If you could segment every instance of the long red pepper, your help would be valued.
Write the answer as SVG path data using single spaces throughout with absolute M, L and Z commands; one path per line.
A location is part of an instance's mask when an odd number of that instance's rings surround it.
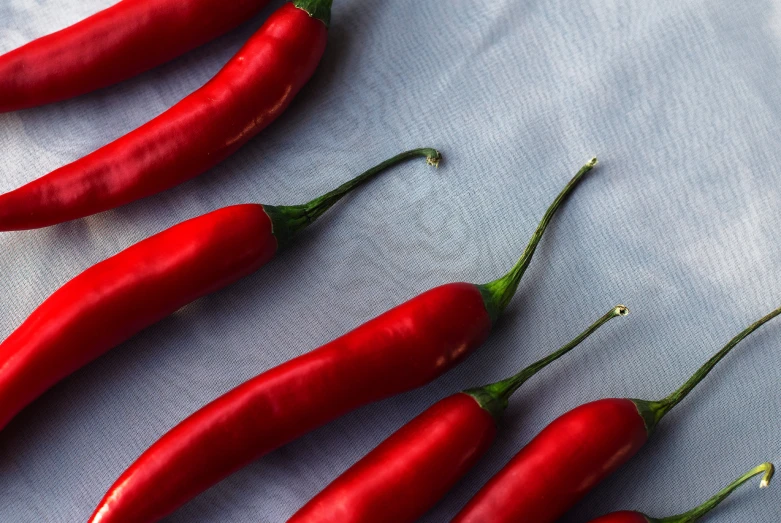
M 33 41 L 0 57 L 0 112 L 19 110 L 68 99 L 124 80 L 155 67 L 203 44 L 232 29 L 255 14 L 267 4 L 268 0 L 124 0 L 72 26 Z
M 659 519 L 650 517 L 635 511 L 625 511 L 612 513 L 593 520 L 589 523 L 693 523 L 707 514 L 727 498 L 733 492 L 748 481 L 759 474 L 764 474 L 760 484 L 760 489 L 768 486 L 774 474 L 774 465 L 768 462 L 758 466 L 736 480 L 702 505 L 690 511 L 680 515 Z
M 60 380 L 145 328 L 200 297 L 224 287 L 255 271 L 268 261 L 299 231 L 309 225 L 344 196 L 388 167 L 408 158 L 424 156 L 434 165 L 440 160 L 440 154 L 432 149 L 418 149 L 398 155 L 324 195 L 304 205 L 283 207 L 249 204 L 227 207 L 181 223 L 134 245 L 85 271 L 60 288 L 38 307 L 25 322 L 0 345 L 0 430 L 4 427 L 18 412 Z
M 486 339 L 494 322 L 512 298 L 546 228 L 556 211 L 582 178 L 597 163 L 595 158 L 579 171 L 550 206 L 518 262 L 507 275 L 489 284 L 452 283 L 437 287 L 413 298 L 319 348 L 260 374 L 210 403 L 173 428 L 139 457 L 110 488 L 92 516 L 91 523 L 146 522 L 157 521 L 220 480 L 267 453 L 324 424 L 363 405 L 419 387 L 436 378 L 462 361 Z
M 472 467 L 490 446 L 495 439 L 497 424 L 508 404 L 509 398 L 520 386 L 542 369 L 573 349 L 610 319 L 627 314 L 628 310 L 622 306 L 616 306 L 575 339 L 551 355 L 536 362 L 510 378 L 483 387 L 467 390 L 448 397 L 438 402 L 396 432 L 331 483 L 295 514 L 287 523 L 414 523 L 438 502 Z
M 95 214 L 171 188 L 206 171 L 232 154 L 280 115 L 312 75 L 325 49 L 331 0 L 296 0 L 282 6 L 211 81 L 147 124 L 88 155 L 18 189 L 0 196 L 0 231 L 22 230 L 43 227 Z
M 580 406 L 564 414 L 550 424 L 526 446 L 478 492 L 452 522 L 456 523 L 513 523 L 520 521 L 539 523 L 553 523 L 601 481 L 636 454 L 645 443 L 663 417 L 690 393 L 699 382 L 743 339 L 765 323 L 781 313 L 779 308 L 752 324 L 735 337 L 694 374 L 684 385 L 664 399 L 657 401 L 630 399 L 603 399 Z

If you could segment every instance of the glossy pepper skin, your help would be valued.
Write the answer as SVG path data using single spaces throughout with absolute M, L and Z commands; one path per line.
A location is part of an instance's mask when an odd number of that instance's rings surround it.
M 64 285 L 39 306 L 26 321 L 0 345 L 0 428 L 4 427 L 18 412 L 57 382 L 145 328 L 200 297 L 222 288 L 254 272 L 273 257 L 281 244 L 288 241 L 290 236 L 313 221 L 346 194 L 390 165 L 406 158 L 423 155 L 433 162 L 439 161 L 439 153 L 432 149 L 421 149 L 404 153 L 370 170 L 333 191 L 302 206 L 278 207 L 249 204 L 227 207 L 181 223 L 134 245 L 114 256 L 93 266 Z
M 433 380 L 459 363 L 478 347 L 488 336 L 493 322 L 512 297 L 544 231 L 556 210 L 581 179 L 596 164 L 594 159 L 575 176 L 550 207 L 518 263 L 506 276 L 487 285 L 452 283 L 434 288 L 407 301 L 319 348 L 267 371 L 237 387 L 196 412 L 166 433 L 137 459 L 110 488 L 94 512 L 89 523 L 150 522 L 157 521 L 212 485 L 261 456 L 330 421 L 366 404 L 419 387 Z
M 636 454 L 648 439 L 645 423 L 632 400 L 616 399 L 605 399 L 578 407 L 555 420 L 528 444 L 498 473 L 480 490 L 454 521 L 460 523 L 477 523 L 527 521 L 538 523 L 556 521 L 597 484 Z
M 504 381 L 453 395 L 437 403 L 391 436 L 335 480 L 294 515 L 287 523 L 414 523 L 438 502 L 472 467 L 491 445 L 496 435 L 496 424 L 507 405 L 510 397 L 521 385 L 540 370 L 570 351 L 603 324 L 615 317 L 626 315 L 629 310 L 619 305 L 605 315 L 577 338 L 558 351 Z
M 474 465 L 494 441 L 496 432 L 496 419 L 470 395 L 460 393 L 441 400 L 394 434 L 333 482 L 291 518 L 288 523 L 321 522 L 346 523 L 366 522 L 379 523 L 398 523 L 416 521 L 452 488 Z
M 312 75 L 324 52 L 327 34 L 326 23 L 291 3 L 286 3 L 270 17 L 263 26 L 209 83 L 143 126 L 86 156 L 20 188 L 0 196 L 0 231 L 34 229 L 80 218 L 111 209 L 171 188 L 208 170 L 232 154 L 280 115 Z
M 486 339 L 491 325 L 479 290 L 472 284 L 456 283 L 435 288 L 389 311 L 326 345 L 265 372 L 234 389 L 201 409 L 168 432 L 133 463 L 112 486 L 94 513 L 90 523 L 147 522 L 157 521 L 212 485 L 260 457 L 310 431 L 363 405 L 422 386 L 456 365 Z
M 235 0 L 228 2 L 217 0 L 122 0 L 116 4 L 70 27 L 35 40 L 0 57 L 0 112 L 14 111 L 60 101 L 77 96 L 120 82 L 175 58 L 227 32 L 257 13 L 269 0 Z
M 20 410 L 60 380 L 146 327 L 171 314 L 191 301 L 225 286 L 253 272 L 274 256 L 277 246 L 269 217 L 260 205 L 240 205 L 219 210 L 182 223 L 141 242 L 87 270 L 64 285 L 38 307 L 25 322 L 0 345 L 0 427 L 4 427 Z
M 661 419 L 691 392 L 698 383 L 745 337 L 781 313 L 779 308 L 752 324 L 735 337 L 694 374 L 684 385 L 667 397 L 658 401 L 630 399 L 603 399 L 580 406 L 564 414 L 550 424 L 525 447 L 473 497 L 460 513 L 453 519 L 453 523 L 514 523 L 518 521 L 532 521 L 536 523 L 552 523 L 557 520 L 601 481 L 635 455 L 646 442 Z
M 709 513 L 724 501 L 736 490 L 752 478 L 761 474 L 763 476 L 759 488 L 766 488 L 774 476 L 775 468 L 772 463 L 766 462 L 756 467 L 733 482 L 701 505 L 683 514 L 660 519 L 652 518 L 641 513 L 633 511 L 624 511 L 612 513 L 593 520 L 589 523 L 694 523 Z

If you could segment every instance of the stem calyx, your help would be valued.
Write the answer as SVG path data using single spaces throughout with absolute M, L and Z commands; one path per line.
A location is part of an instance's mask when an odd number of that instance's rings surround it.
M 331 11 L 333 0 L 293 0 L 294 6 L 306 12 L 313 18 L 315 18 L 323 22 L 327 28 L 330 27 L 331 15 Z

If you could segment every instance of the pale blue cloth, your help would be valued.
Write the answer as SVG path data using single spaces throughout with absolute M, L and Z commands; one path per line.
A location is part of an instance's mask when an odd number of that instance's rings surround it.
M 508 412 L 496 443 L 480 463 L 423 521 L 447 522 L 482 484 L 554 417 L 583 402 L 609 396 L 656 399 L 668 393 L 744 326 L 781 304 L 781 88 L 781 6 L 778 2 L 496 0 L 336 0 L 329 46 L 321 68 L 285 116 L 230 159 L 198 180 L 118 210 L 45 230 L 0 235 L 0 337 L 7 337 L 42 300 L 77 273 L 139 240 L 190 217 L 236 202 L 301 203 L 405 148 L 440 147 L 447 162 L 436 172 L 420 161 L 401 166 L 347 200 L 258 273 L 177 313 L 70 377 L 30 406 L 0 436 L 0 522 L 83 522 L 118 475 L 161 434 L 201 406 L 250 377 L 333 338 L 423 290 L 448 281 L 484 282 L 500 275 L 514 262 L 549 202 L 580 165 L 596 153 L 602 161 L 555 219 L 505 318 L 482 350 L 454 371 L 426 388 L 362 409 L 262 459 L 195 499 L 167 522 L 281 522 L 353 462 L 434 401 L 460 389 L 495 380 L 562 345 L 617 302 L 627 303 L 634 314 L 611 323 L 575 352 L 522 387 Z M 640 509 L 658 518 L 688 510 L 755 464 L 780 458 L 781 319 L 749 338 L 663 423 L 648 447 L 563 519 L 577 523 L 614 509 Z M 281 2 L 276 0 L 263 14 L 229 35 L 134 80 L 72 101 L 0 117 L 0 191 L 11 190 L 87 153 L 146 122 L 207 81 Z M 0 6 L 0 51 L 6 51 L 109 6 L 113 0 L 5 0 Z M 735 495 L 707 522 L 780 521 L 781 483 L 760 494 L 756 481 Z

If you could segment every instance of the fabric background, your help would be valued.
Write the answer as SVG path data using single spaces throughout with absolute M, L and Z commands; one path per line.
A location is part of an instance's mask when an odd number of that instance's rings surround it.
M 509 408 L 496 444 L 474 470 L 423 521 L 446 523 L 487 479 L 554 417 L 583 402 L 610 396 L 656 399 L 667 394 L 743 327 L 781 304 L 781 198 L 778 187 L 781 166 L 781 3 L 768 0 L 746 2 L 567 0 L 336 0 L 328 50 L 318 73 L 282 118 L 226 162 L 200 178 L 168 192 L 101 215 L 39 231 L 0 234 L 0 336 L 7 337 L 39 303 L 72 276 L 133 243 L 188 218 L 234 203 L 301 204 L 401 150 L 424 146 L 440 147 L 447 162 L 436 172 L 419 160 L 395 169 L 338 206 L 264 269 L 226 290 L 196 302 L 63 381 L 23 412 L 0 436 L 0 522 L 83 522 L 117 476 L 161 434 L 204 404 L 252 376 L 315 347 L 424 290 L 449 281 L 485 282 L 499 276 L 514 262 L 549 202 L 577 169 L 595 153 L 601 162 L 553 222 L 506 316 L 480 352 L 430 386 L 357 411 L 260 460 L 198 497 L 167 520 L 171 522 L 280 522 L 376 444 L 436 400 L 458 390 L 496 380 L 561 346 L 614 304 L 627 303 L 633 314 L 605 327 L 578 350 L 525 385 Z M 780 460 L 781 321 L 776 320 L 748 339 L 664 422 L 646 449 L 569 513 L 564 522 L 582 522 L 613 509 L 639 509 L 659 518 L 687 510 L 748 469 L 765 460 Z M 281 2 L 276 0 L 259 16 L 232 33 L 138 78 L 75 100 L 0 117 L 0 191 L 11 190 L 85 154 L 144 123 L 207 81 Z M 113 0 L 3 0 L 0 4 L 0 53 L 77 21 L 111 4 Z M 708 522 L 779 521 L 781 485 L 760 494 L 755 482 L 734 495 Z

